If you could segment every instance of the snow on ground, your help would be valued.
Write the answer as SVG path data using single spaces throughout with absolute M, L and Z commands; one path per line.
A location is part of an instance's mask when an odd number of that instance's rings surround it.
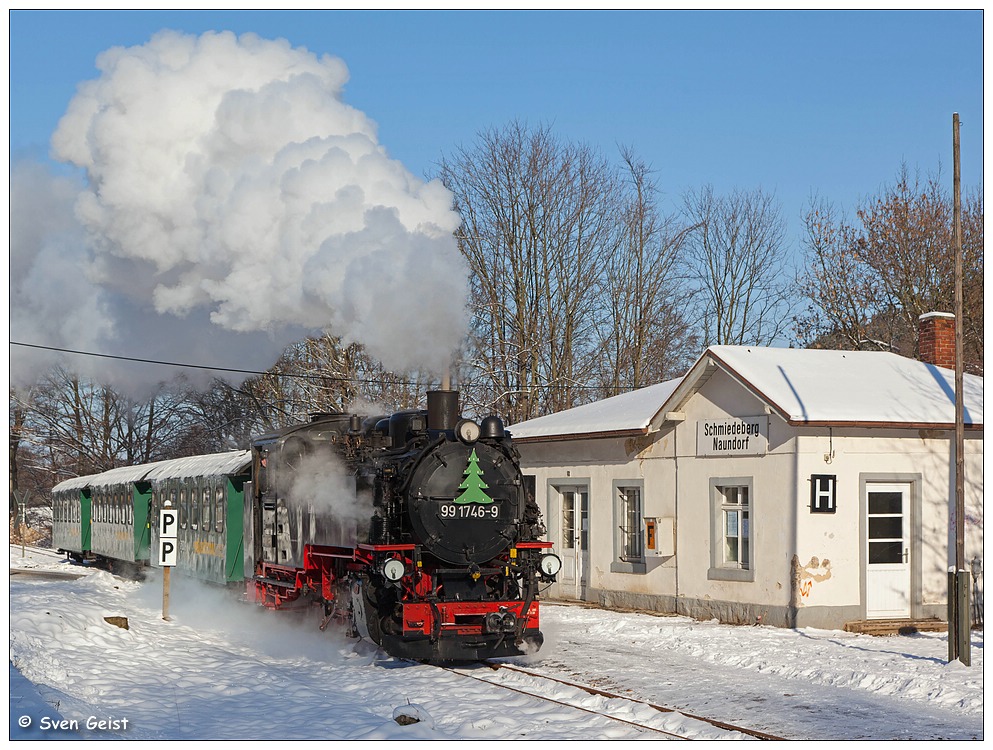
M 12 739 L 68 737 L 126 739 L 624 739 L 647 738 L 643 730 L 480 682 L 497 678 L 512 686 L 597 710 L 612 702 L 564 686 L 552 688 L 519 675 L 465 669 L 478 679 L 391 659 L 370 644 L 347 639 L 342 633 L 318 632 L 315 619 L 301 620 L 248 606 L 219 591 L 173 576 L 169 621 L 162 620 L 162 579 L 138 583 L 70 564 L 51 551 L 10 546 L 10 728 Z M 542 614 L 546 643 L 538 655 L 514 661 L 533 670 L 703 716 L 797 739 L 970 739 L 983 737 L 983 633 L 973 633 L 972 667 L 947 662 L 946 634 L 875 637 L 832 631 L 725 626 L 720 623 L 545 603 Z M 630 720 L 701 739 L 740 737 L 678 713 L 660 713 L 646 707 L 614 707 Z M 128 617 L 128 631 L 105 622 L 108 616 Z M 400 712 L 421 720 L 404 726 L 393 719 Z

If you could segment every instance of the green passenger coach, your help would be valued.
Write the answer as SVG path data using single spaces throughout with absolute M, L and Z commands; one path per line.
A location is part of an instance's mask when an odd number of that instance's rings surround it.
M 244 579 L 243 529 L 244 525 L 244 484 L 248 481 L 251 461 L 250 451 L 232 451 L 225 453 L 177 459 L 158 463 L 144 478 L 151 484 L 151 512 L 154 521 L 151 525 L 151 566 L 160 567 L 158 524 L 159 511 L 166 507 L 178 509 L 177 554 L 176 571 L 192 577 L 216 583 L 242 583 Z
M 98 474 L 66 480 L 53 488 L 53 546 L 76 561 L 91 560 L 112 568 L 158 566 L 158 512 L 167 506 L 179 510 L 177 572 L 218 584 L 242 583 L 244 578 L 243 528 L 244 524 L 244 487 L 250 468 L 250 451 L 233 451 L 224 453 L 177 459 L 117 468 Z

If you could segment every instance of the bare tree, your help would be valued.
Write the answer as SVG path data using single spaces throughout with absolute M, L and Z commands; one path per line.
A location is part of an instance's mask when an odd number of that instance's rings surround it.
M 797 321 L 799 332 L 808 344 L 852 348 L 885 348 L 912 357 L 918 356 L 918 316 L 928 312 L 953 310 L 954 258 L 951 236 L 951 202 L 937 174 L 923 181 L 902 165 L 894 185 L 880 195 L 861 202 L 854 223 L 848 222 L 823 201 L 815 201 L 806 215 L 808 268 L 804 283 L 810 302 L 809 311 Z M 963 202 L 963 233 L 965 316 L 963 331 L 966 343 L 965 358 L 969 371 L 982 372 L 983 266 L 983 200 L 980 192 Z
M 773 196 L 758 189 L 751 191 L 735 190 L 725 196 L 716 196 L 711 186 L 687 193 L 684 199 L 685 217 L 693 229 L 688 234 L 686 246 L 690 275 L 695 284 L 705 344 L 768 345 L 786 331 L 794 301 L 794 288 L 790 274 L 786 270 L 785 225 L 778 205 Z
M 807 313 L 797 317 L 797 332 L 801 341 L 842 349 L 892 349 L 889 335 L 879 330 L 886 307 L 881 295 L 879 280 L 854 252 L 855 242 L 852 229 L 840 223 L 834 206 L 825 200 L 815 200 L 805 218 L 807 255 L 808 261 L 806 277 L 802 285 L 813 304 Z
M 471 344 L 463 368 L 474 384 L 468 396 L 480 411 L 495 410 L 513 422 L 572 406 L 590 397 L 586 382 L 596 370 L 600 349 L 596 321 L 601 309 L 598 295 L 605 268 L 618 243 L 618 182 L 615 170 L 588 146 L 557 142 L 547 127 L 532 129 L 519 122 L 502 129 L 483 132 L 474 147 L 461 149 L 441 162 L 441 178 L 455 195 L 455 206 L 464 220 L 457 236 L 470 267 L 474 319 Z
M 685 315 L 689 295 L 680 273 L 680 251 L 687 232 L 671 217 L 662 217 L 657 204 L 657 183 L 651 178 L 651 169 L 628 148 L 621 151 L 628 180 L 620 244 L 607 267 L 603 299 L 606 310 L 602 339 L 605 343 L 604 367 L 600 377 L 601 395 L 605 397 L 665 380 L 682 374 L 690 363 L 697 344 Z
M 183 388 L 162 388 L 147 400 L 141 401 L 120 394 L 109 386 L 85 380 L 66 370 L 55 367 L 30 390 L 11 392 L 11 410 L 16 419 L 18 442 L 15 457 L 17 472 L 26 469 L 50 480 L 50 486 L 65 478 L 101 471 L 122 465 L 144 463 L 176 455 L 176 446 L 185 429 Z

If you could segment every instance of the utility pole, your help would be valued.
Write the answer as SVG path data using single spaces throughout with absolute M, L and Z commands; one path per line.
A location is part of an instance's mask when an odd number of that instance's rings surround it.
M 971 665 L 970 645 L 971 615 L 969 600 L 970 587 L 969 574 L 965 567 L 964 437 L 963 350 L 963 281 L 961 218 L 960 125 L 958 113 L 953 113 L 953 233 L 954 269 L 955 357 L 955 501 L 954 507 L 955 529 L 955 562 L 949 573 L 948 609 L 949 613 L 949 662 L 957 659 L 965 665 Z

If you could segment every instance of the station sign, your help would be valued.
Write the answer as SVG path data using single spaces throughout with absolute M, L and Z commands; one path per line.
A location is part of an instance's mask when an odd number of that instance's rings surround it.
M 768 448 L 769 416 L 750 416 L 722 419 L 702 420 L 697 423 L 697 456 L 729 456 L 766 455 Z

